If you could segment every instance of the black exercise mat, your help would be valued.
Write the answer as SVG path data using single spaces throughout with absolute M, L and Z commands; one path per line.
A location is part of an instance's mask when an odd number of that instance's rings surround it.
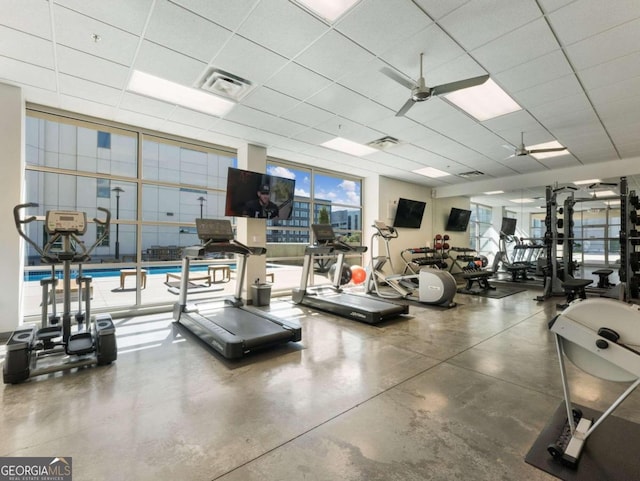
M 478 288 L 469 290 L 462 288 L 457 289 L 458 293 L 490 298 L 498 299 L 522 292 L 526 291 L 526 289 L 520 288 L 515 288 L 499 286 L 495 286 L 497 289 L 484 290 L 476 289 Z
M 566 410 L 564 400 L 558 407 L 547 425 L 539 435 L 525 458 L 525 462 L 552 475 L 564 480 L 594 481 L 615 480 L 631 480 L 640 478 L 640 457 L 637 450 L 640 445 L 640 425 L 614 416 L 609 416 L 588 438 L 585 444 L 576 469 L 566 467 L 548 453 L 547 446 L 555 442 L 563 428 L 566 418 Z M 602 413 L 585 407 L 574 404 L 574 408 L 580 408 L 584 416 L 596 420 Z

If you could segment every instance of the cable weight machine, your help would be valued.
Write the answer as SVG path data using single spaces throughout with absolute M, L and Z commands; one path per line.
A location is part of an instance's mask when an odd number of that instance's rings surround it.
M 635 227 L 640 224 L 640 218 L 637 211 L 640 207 L 640 200 L 635 191 L 629 191 L 627 177 L 622 177 L 620 182 L 621 218 L 621 224 L 619 237 L 620 243 L 620 255 L 621 259 L 619 271 L 619 276 L 625 301 L 640 297 L 640 251 L 636 250 L 640 243 L 640 233 Z

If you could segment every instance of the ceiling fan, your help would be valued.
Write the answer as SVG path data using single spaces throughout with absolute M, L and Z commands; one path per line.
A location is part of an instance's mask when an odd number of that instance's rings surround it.
M 536 149 L 527 149 L 524 143 L 524 132 L 521 132 L 521 143 L 515 149 L 514 153 L 507 158 L 515 157 L 520 156 L 526 156 L 532 154 L 546 153 L 553 152 L 558 152 L 567 150 L 567 147 L 559 147 Z M 504 147 L 510 150 L 514 148 L 513 146 L 509 145 L 504 145 Z
M 380 70 L 385 75 L 411 90 L 411 96 L 407 101 L 395 115 L 402 116 L 412 107 L 414 103 L 425 101 L 436 95 L 443 95 L 458 90 L 479 85 L 485 82 L 489 78 L 489 74 L 432 87 L 426 86 L 423 74 L 423 53 L 420 53 L 420 76 L 417 82 L 413 83 L 390 68 L 385 67 Z

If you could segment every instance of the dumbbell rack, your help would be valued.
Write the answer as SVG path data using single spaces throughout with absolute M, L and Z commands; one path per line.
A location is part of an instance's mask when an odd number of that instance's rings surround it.
M 621 177 L 620 186 L 621 214 L 620 247 L 621 262 L 619 272 L 620 281 L 624 287 L 624 299 L 629 302 L 631 299 L 640 297 L 640 251 L 637 249 L 640 244 L 640 233 L 635 227 L 640 224 L 640 217 L 637 212 L 640 207 L 640 200 L 635 191 L 629 191 L 627 177 Z
M 401 257 L 406 264 L 402 275 L 409 274 L 417 275 L 422 267 L 431 267 L 444 270 L 447 266 L 445 259 L 448 257 L 445 251 L 449 249 L 449 244 L 446 242 L 450 239 L 448 235 L 437 234 L 434 239 L 433 248 L 427 247 L 410 248 L 406 249 L 401 252 Z

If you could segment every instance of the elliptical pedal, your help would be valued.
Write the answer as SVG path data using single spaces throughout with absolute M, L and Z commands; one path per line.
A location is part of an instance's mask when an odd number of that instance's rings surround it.
M 94 347 L 93 336 L 88 332 L 82 332 L 80 333 L 72 334 L 69 338 L 66 347 L 66 353 L 69 355 L 79 355 L 77 356 L 93 353 L 95 349 Z

